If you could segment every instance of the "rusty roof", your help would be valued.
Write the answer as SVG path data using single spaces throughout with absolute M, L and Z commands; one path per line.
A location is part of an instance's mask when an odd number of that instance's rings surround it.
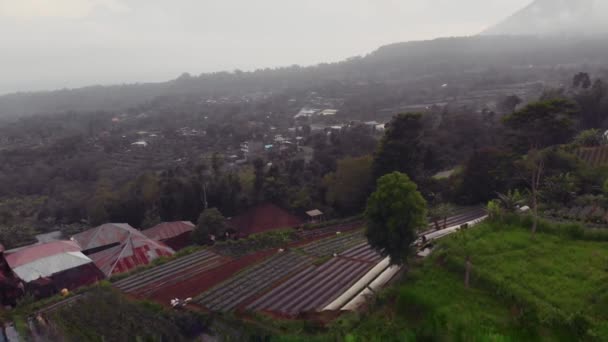
M 159 241 L 170 239 L 176 237 L 185 233 L 189 233 L 193 231 L 195 227 L 193 223 L 186 221 L 179 221 L 177 222 L 167 222 L 161 223 L 149 229 L 143 231 L 141 232 L 149 238 L 154 240 Z
M 163 243 L 154 241 L 142 234 L 138 232 L 128 236 L 120 245 L 89 255 L 98 268 L 108 277 L 114 274 L 123 273 L 138 267 L 143 266 L 162 256 L 170 256 L 174 254 L 174 251 Z

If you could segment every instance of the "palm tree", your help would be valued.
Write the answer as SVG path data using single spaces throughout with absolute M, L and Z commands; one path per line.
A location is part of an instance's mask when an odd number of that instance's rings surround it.
M 504 211 L 509 212 L 515 212 L 521 205 L 525 203 L 523 195 L 517 190 L 510 190 L 505 194 L 501 193 L 497 193 L 498 199 L 500 206 Z

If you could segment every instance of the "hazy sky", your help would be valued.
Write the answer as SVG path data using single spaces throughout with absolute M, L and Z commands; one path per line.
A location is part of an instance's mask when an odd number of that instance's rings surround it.
M 385 44 L 410 40 L 432 39 L 437 37 L 473 35 L 528 4 L 530 0 L 199 0 L 0 0 L 0 93 L 22 90 L 49 89 L 97 84 L 161 81 L 177 77 L 182 71 L 197 74 L 202 72 L 240 69 L 244 70 L 294 64 L 306 65 L 340 60 L 352 56 L 366 54 Z

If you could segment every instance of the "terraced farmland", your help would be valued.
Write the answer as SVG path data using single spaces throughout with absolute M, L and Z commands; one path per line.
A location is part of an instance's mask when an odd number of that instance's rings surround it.
M 204 293 L 196 298 L 195 301 L 211 310 L 225 312 L 234 310 L 253 296 L 269 287 L 274 283 L 302 269 L 312 265 L 312 259 L 297 252 L 290 251 L 288 252 L 280 253 L 261 263 L 233 277 L 211 290 Z
M 366 242 L 346 251 L 340 255 L 342 257 L 355 260 L 373 263 L 379 262 L 382 258 L 380 254 L 376 251 Z
M 137 295 L 142 297 L 146 297 L 165 287 L 169 286 L 198 275 L 217 267 L 230 260 L 208 250 L 204 250 L 140 273 L 114 283 L 114 286 L 124 292 Z
M 252 311 L 264 311 L 294 316 L 298 313 L 321 309 L 336 299 L 360 279 L 374 266 L 382 259 L 380 255 L 372 249 L 367 243 L 363 243 L 332 259 L 319 267 L 311 266 L 303 270 L 285 282 L 248 305 L 246 309 Z
M 352 233 L 342 234 L 337 237 L 333 237 L 322 240 L 321 241 L 312 243 L 301 248 L 306 253 L 318 257 L 325 257 L 340 253 L 348 249 L 365 241 L 366 240 L 363 230 Z
M 365 226 L 365 221 L 361 220 L 352 222 L 339 224 L 321 228 L 309 230 L 304 230 L 297 233 L 300 238 L 306 238 L 317 237 L 338 232 L 346 232 L 361 228 Z
M 457 210 L 455 214 L 447 219 L 446 224 L 444 228 L 444 221 L 440 220 L 437 222 L 441 229 L 450 227 L 459 226 L 463 224 L 477 219 L 486 215 L 485 209 L 478 207 L 471 208 L 464 208 Z M 429 230 L 435 230 L 436 227 L 434 222 L 430 222 L 428 226 Z

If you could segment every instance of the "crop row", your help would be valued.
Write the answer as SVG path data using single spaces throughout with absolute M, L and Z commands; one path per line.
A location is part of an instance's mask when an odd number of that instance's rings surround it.
M 341 232 L 345 232 L 361 228 L 365 225 L 364 221 L 353 221 L 355 222 L 343 223 L 329 226 L 322 228 L 307 230 L 299 231 L 297 235 L 301 238 L 306 238 L 317 237 L 333 233 Z
M 363 243 L 348 250 L 341 254 L 342 257 L 359 261 L 374 263 L 381 261 L 382 257 L 379 253 L 372 248 L 368 243 Z
M 225 312 L 233 310 L 256 294 L 264 290 L 276 282 L 301 269 L 311 265 L 311 260 L 305 256 L 295 252 L 290 251 L 280 253 L 261 263 L 231 278 L 227 281 L 197 297 L 195 301 L 214 311 L 220 311 Z
M 365 241 L 365 237 L 363 231 L 357 231 L 357 232 L 346 234 L 342 234 L 337 237 L 333 237 L 309 244 L 301 248 L 306 253 L 318 257 L 323 257 L 330 256 L 334 254 L 338 254 L 351 247 L 359 244 Z
M 146 296 L 164 287 L 169 286 L 190 278 L 224 264 L 228 260 L 208 250 L 204 250 L 148 270 L 119 281 L 113 285 L 124 292 L 136 294 L 142 296 Z
M 445 228 L 457 226 L 461 225 L 465 223 L 470 222 L 487 214 L 484 209 L 480 207 L 473 208 L 466 208 L 459 211 L 452 216 L 448 217 L 444 227 L 444 221 L 443 219 L 436 221 L 440 228 Z M 428 228 L 433 230 L 436 228 L 435 223 L 430 221 Z
M 293 316 L 299 313 L 321 309 L 338 297 L 374 266 L 370 263 L 351 260 L 336 257 L 319 267 L 310 266 L 292 277 L 285 282 L 247 306 L 247 310 L 256 311 L 266 311 L 280 313 Z

